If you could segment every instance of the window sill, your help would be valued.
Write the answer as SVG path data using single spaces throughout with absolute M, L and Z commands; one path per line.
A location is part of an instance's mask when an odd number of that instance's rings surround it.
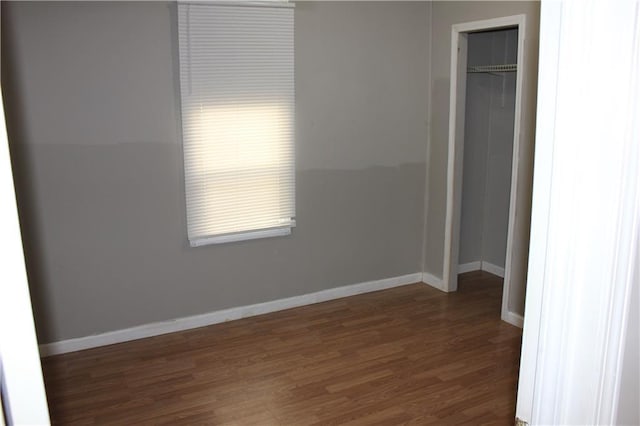
M 291 234 L 291 227 L 287 226 L 287 227 L 262 230 L 238 233 L 200 238 L 190 240 L 190 247 L 197 247 L 214 244 L 220 244 L 234 242 L 280 236 L 286 236 Z

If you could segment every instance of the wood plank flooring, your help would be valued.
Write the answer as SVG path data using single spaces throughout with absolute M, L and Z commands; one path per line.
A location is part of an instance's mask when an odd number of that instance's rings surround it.
M 422 284 L 415 284 L 197 329 L 73 353 L 44 358 L 43 366 L 52 419 L 55 424 L 111 424 L 344 425 L 513 424 L 521 335 L 520 329 L 500 321 L 501 279 L 482 271 L 461 275 L 458 293 L 446 294 Z

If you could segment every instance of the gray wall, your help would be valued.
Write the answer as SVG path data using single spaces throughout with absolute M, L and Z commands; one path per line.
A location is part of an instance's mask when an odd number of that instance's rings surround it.
M 618 402 L 618 415 L 616 420 L 616 424 L 621 425 L 640 425 L 640 379 L 640 262 L 635 261 L 634 279 L 630 295 L 629 316 L 627 319 L 625 344 L 621 376 L 622 378 L 620 386 Z
M 509 209 L 515 104 L 516 72 L 494 74 L 484 73 L 467 73 L 463 176 L 459 257 L 459 264 L 482 261 L 504 268 L 505 264 Z M 468 66 L 513 63 L 517 63 L 517 29 L 475 33 L 468 36 Z
M 176 65 L 175 6 L 165 3 L 2 3 L 2 79 L 38 333 L 41 344 L 148 323 L 318 291 L 323 289 L 421 271 L 423 235 L 429 63 L 429 5 L 422 3 L 298 3 L 296 8 L 297 226 L 290 236 L 190 249 L 187 243 Z
M 510 291 L 509 310 L 522 314 L 524 310 L 524 301 L 530 220 L 533 153 L 535 122 L 539 19 L 539 2 L 433 2 L 432 7 L 432 19 L 431 36 L 433 41 L 431 55 L 431 78 L 430 83 L 431 99 L 429 140 L 428 144 L 427 199 L 424 258 L 424 271 L 438 277 L 442 277 L 444 256 L 444 240 L 446 193 L 446 177 L 448 134 L 450 52 L 451 28 L 453 24 L 520 14 L 526 14 L 526 35 L 524 57 L 526 73 L 523 95 L 523 120 L 521 124 L 522 138 L 519 160 L 519 169 L 523 177 L 516 208 L 517 221 L 515 230 L 519 243 L 512 249 L 515 265 L 512 271 L 515 285 Z

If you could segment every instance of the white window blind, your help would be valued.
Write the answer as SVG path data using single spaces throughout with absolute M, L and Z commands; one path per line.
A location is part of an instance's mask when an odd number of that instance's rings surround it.
M 178 3 L 178 15 L 181 97 L 188 233 L 191 246 L 287 234 L 295 223 L 294 177 L 294 22 L 292 6 L 286 3 L 274 2 L 270 4 L 216 4 Z

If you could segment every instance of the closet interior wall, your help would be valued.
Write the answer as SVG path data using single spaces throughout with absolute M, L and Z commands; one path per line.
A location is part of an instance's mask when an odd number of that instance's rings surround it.
M 477 269 L 496 270 L 495 266 L 504 272 L 506 252 L 509 211 L 515 106 L 516 72 L 500 72 L 496 73 L 467 73 L 462 200 L 459 259 L 459 265 L 475 264 Z M 468 34 L 468 66 L 515 64 L 517 60 L 518 29 L 509 29 Z

